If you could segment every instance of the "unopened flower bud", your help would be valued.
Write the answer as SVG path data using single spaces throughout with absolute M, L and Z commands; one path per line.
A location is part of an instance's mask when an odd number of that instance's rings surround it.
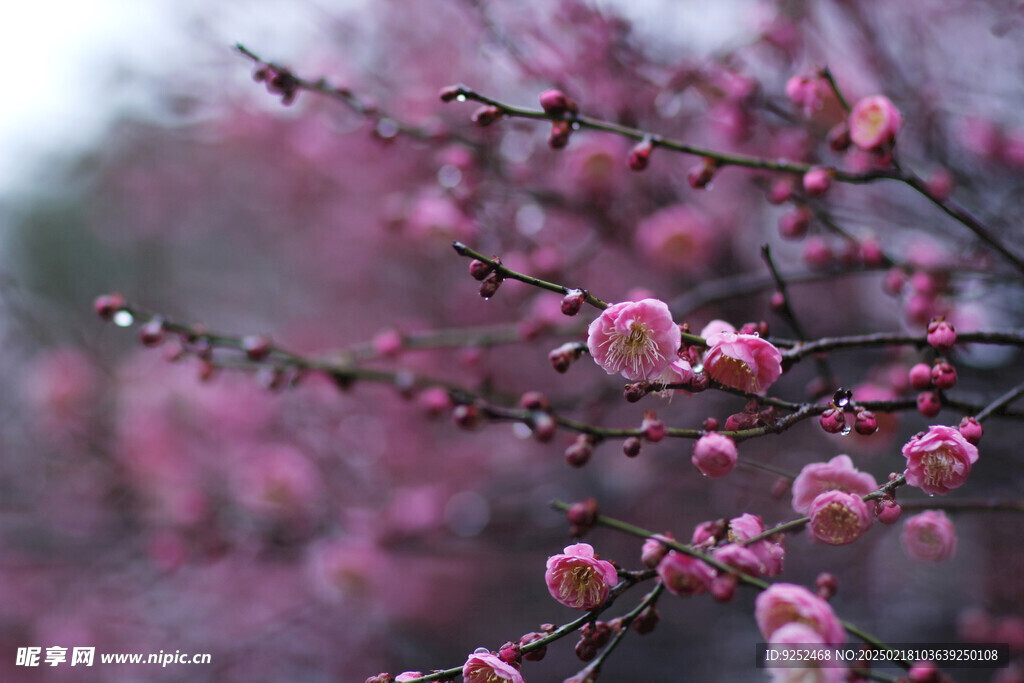
M 582 638 L 576 645 L 574 649 L 575 654 L 581 661 L 586 662 L 593 660 L 596 656 L 599 648 L 592 643 L 593 642 L 586 638 Z
M 579 312 L 586 297 L 585 292 L 579 289 L 573 289 L 566 293 L 561 302 L 561 310 L 564 315 L 570 316 L 574 316 Z
M 520 399 L 520 406 L 525 409 L 539 411 L 547 411 L 551 409 L 551 404 L 547 397 L 539 391 L 528 391 L 523 393 Z
M 730 602 L 734 597 L 736 592 L 738 580 L 736 575 L 732 573 L 718 574 L 712 580 L 709 587 L 709 591 L 714 599 L 718 602 L 723 603 Z
M 464 429 L 470 430 L 475 429 L 481 424 L 481 415 L 478 407 L 471 404 L 459 404 L 453 410 L 453 419 L 456 424 Z
M 557 372 L 562 373 L 567 372 L 572 363 L 576 361 L 582 354 L 584 348 L 580 343 L 574 342 L 569 342 L 554 349 L 549 353 L 548 357 L 554 368 Z
M 641 449 L 642 443 L 639 438 L 634 436 L 626 439 L 623 443 L 623 452 L 628 457 L 635 457 L 639 455 Z
M 270 339 L 265 335 L 248 335 L 243 338 L 241 342 L 242 348 L 249 360 L 256 361 L 260 361 L 266 358 L 269 354 L 272 348 Z
M 480 296 L 485 299 L 488 299 L 494 296 L 502 282 L 502 278 L 497 272 L 493 272 L 482 282 L 479 291 Z
M 394 683 L 394 678 L 389 673 L 383 672 L 375 676 L 372 676 L 366 679 L 365 683 Z
M 947 351 L 955 344 L 957 337 L 954 327 L 940 317 L 932 319 L 928 326 L 927 342 L 934 348 L 941 353 Z
M 701 163 L 694 167 L 690 170 L 687 177 L 688 183 L 693 189 L 704 189 L 709 185 L 717 170 L 718 166 L 715 160 L 708 158 L 703 158 Z
M 641 429 L 646 440 L 653 443 L 657 443 L 664 439 L 666 432 L 666 427 L 664 422 L 656 416 L 655 411 L 646 411 L 641 425 Z
M 480 127 L 484 127 L 488 126 L 503 116 L 503 112 L 499 107 L 491 105 L 486 105 L 477 109 L 472 115 L 471 120 Z
M 835 170 L 822 167 L 815 167 L 810 170 L 803 176 L 802 181 L 804 189 L 808 195 L 815 197 L 821 196 L 825 194 L 831 186 Z
M 143 325 L 142 325 L 139 331 L 139 340 L 144 346 L 151 347 L 157 346 L 161 344 L 164 338 L 164 324 L 162 319 L 158 318 L 154 318 Z
M 810 210 L 805 206 L 800 205 L 785 213 L 779 218 L 778 227 L 780 236 L 786 239 L 799 239 L 806 235 L 812 218 Z
M 492 265 L 474 258 L 470 263 L 469 267 L 469 271 L 472 277 L 477 280 L 480 281 L 484 280 L 494 269 Z
M 534 438 L 541 443 L 546 443 L 551 441 L 557 433 L 558 426 L 556 421 L 548 412 L 536 411 L 530 415 L 529 424 Z
M 554 121 L 552 125 L 551 131 L 549 135 L 548 142 L 549 146 L 553 149 L 562 149 L 567 145 L 572 129 L 570 123 L 566 121 Z
M 957 371 L 951 364 L 945 361 L 937 361 L 931 369 L 931 381 L 939 390 L 946 390 L 952 388 L 957 383 Z
M 520 664 L 522 657 L 519 643 L 515 643 L 508 641 L 499 648 L 497 654 L 500 659 L 506 663 L 512 665 L 516 665 Z
M 624 387 L 624 397 L 627 402 L 634 403 L 639 401 L 650 392 L 650 388 L 649 382 L 644 381 L 628 384 Z
M 641 550 L 641 561 L 648 569 L 654 569 L 670 550 L 661 540 L 674 540 L 671 534 L 667 533 L 646 539 Z
M 803 258 L 805 263 L 810 267 L 816 269 L 826 269 L 830 267 L 834 260 L 834 254 L 828 243 L 823 238 L 817 237 L 812 237 L 807 240 L 804 246 Z
M 464 96 L 464 91 L 462 86 L 456 85 L 450 85 L 440 89 L 439 96 L 441 101 L 447 103 L 459 98 L 460 96 Z
M 544 645 L 537 648 L 532 649 L 526 652 L 521 652 L 523 659 L 529 661 L 541 661 L 544 657 L 548 647 Z M 545 634 L 534 632 L 523 635 L 519 640 L 521 648 L 529 645 L 544 638 Z
M 973 417 L 964 417 L 959 426 L 959 430 L 962 436 L 970 443 L 977 446 L 980 441 L 983 434 L 983 428 L 979 421 Z
M 855 431 L 859 434 L 866 436 L 874 434 L 878 429 L 877 418 L 873 412 L 865 410 L 861 410 L 856 413 L 854 427 Z
M 851 141 L 849 126 L 845 121 L 833 127 L 827 134 L 827 141 L 830 148 L 836 152 L 842 152 L 849 148 Z
M 578 436 L 566 450 L 564 454 L 566 461 L 570 466 L 578 468 L 584 466 L 589 460 L 593 453 L 594 447 L 594 442 L 591 436 L 583 434 Z
M 910 386 L 915 390 L 922 391 L 930 388 L 932 384 L 932 370 L 926 363 L 918 363 L 911 367 L 908 376 Z
M 656 609 L 655 605 L 651 604 L 640 613 L 634 620 L 631 626 L 637 633 L 643 635 L 652 632 L 660 621 L 660 616 Z
M 651 153 L 653 149 L 653 141 L 649 138 L 645 138 L 632 148 L 627 159 L 627 164 L 630 169 L 636 171 L 640 171 L 646 169 L 649 163 Z
M 884 499 L 876 502 L 875 507 L 875 515 L 879 522 L 889 525 L 894 524 L 900 517 L 902 512 L 902 508 L 895 500 L 889 499 Z
M 570 524 L 570 529 L 572 537 L 580 537 L 590 530 L 596 522 L 599 512 L 599 507 L 595 498 L 591 497 L 583 501 L 578 501 L 571 504 L 567 512 L 567 518 Z
M 120 294 L 116 293 L 98 296 L 94 301 L 94 311 L 103 319 L 108 321 L 113 319 L 114 315 L 123 309 L 126 304 L 124 297 Z
M 823 430 L 833 434 L 842 432 L 846 428 L 845 413 L 840 409 L 835 407 L 831 407 L 821 414 L 820 420 L 820 424 Z
M 838 580 L 832 573 L 822 572 L 817 577 L 815 583 L 815 591 L 818 596 L 827 601 L 831 599 L 835 594 L 838 587 Z
M 924 391 L 918 394 L 916 402 L 919 413 L 925 417 L 930 418 L 934 417 L 940 413 L 942 407 L 941 399 L 937 391 Z
M 568 113 L 578 113 L 578 107 L 575 102 L 566 96 L 561 90 L 555 89 L 550 89 L 541 93 L 539 97 L 540 104 L 543 110 L 548 114 L 554 116 L 559 116 Z

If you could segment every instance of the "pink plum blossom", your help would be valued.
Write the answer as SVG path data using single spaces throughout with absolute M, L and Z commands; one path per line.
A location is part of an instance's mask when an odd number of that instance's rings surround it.
M 894 140 L 895 136 L 902 126 L 902 118 L 900 113 L 893 103 L 886 97 L 878 95 L 864 98 L 855 104 L 849 116 L 850 135 L 853 144 L 863 150 L 875 150 Z
M 774 345 L 756 335 L 736 333 L 732 326 L 717 319 L 708 324 L 700 335 L 705 338 L 709 348 L 704 357 L 704 368 L 711 378 L 725 385 L 753 393 L 759 393 L 766 389 L 782 375 L 781 363 L 782 355 Z
M 705 272 L 711 264 L 715 243 L 715 233 L 704 217 L 691 207 L 683 205 L 674 205 L 652 214 L 639 223 L 636 230 L 636 242 L 642 252 L 655 264 L 662 267 L 690 272 Z
M 830 605 L 824 600 L 802 586 L 788 583 L 778 583 L 772 585 L 757 597 L 755 603 L 755 617 L 758 627 L 765 638 L 771 641 L 778 630 L 787 624 L 796 622 L 807 625 L 827 644 L 838 644 L 845 641 L 845 632 L 841 623 Z
M 966 440 L 956 428 L 938 425 L 932 425 L 925 434 L 915 436 L 903 446 L 902 451 L 907 463 L 905 475 L 908 484 L 920 488 L 930 495 L 943 495 L 963 485 L 979 456 L 978 449 Z
M 704 475 L 713 478 L 720 478 L 729 474 L 736 465 L 738 454 L 735 442 L 726 436 L 713 432 L 703 436 L 695 443 L 691 460 L 695 467 Z
M 805 115 L 809 115 L 822 108 L 825 98 L 829 93 L 828 84 L 816 74 L 809 75 L 794 75 L 787 82 L 785 89 L 786 95 L 793 103 L 801 108 Z
M 785 550 L 781 543 L 765 539 L 744 546 L 755 555 L 761 564 L 760 574 L 768 576 L 774 576 L 782 572 L 785 555 Z M 750 513 L 746 513 L 729 521 L 728 540 L 735 543 L 748 540 L 766 531 L 762 519 Z
M 471 654 L 464 665 L 462 673 L 465 683 L 501 683 L 506 681 L 513 683 L 525 683 L 525 680 L 518 669 L 502 660 L 497 656 L 489 652 L 484 651 Z
M 667 590 L 676 595 L 695 595 L 703 593 L 709 588 L 715 577 L 715 570 L 701 560 L 672 550 L 658 563 L 657 572 Z
M 559 602 L 574 609 L 589 610 L 601 605 L 608 597 L 610 590 L 618 581 L 617 573 L 614 566 L 609 562 L 600 560 L 595 556 L 593 547 L 585 542 L 565 547 L 564 554 L 550 556 L 547 561 L 545 578 L 550 594 Z
M 829 665 L 818 666 L 820 661 L 811 659 L 800 662 L 787 662 L 787 666 L 767 669 L 772 681 L 783 683 L 840 683 L 846 680 L 847 671 L 844 667 Z M 787 650 L 786 645 L 794 645 L 805 653 L 811 645 L 825 645 L 822 636 L 809 625 L 798 622 L 791 622 L 777 629 L 769 640 L 774 650 L 780 651 Z M 831 648 L 822 648 L 822 654 L 827 649 L 831 654 Z
M 639 301 L 628 301 L 609 306 L 589 326 L 587 344 L 592 357 L 609 374 L 621 373 L 627 380 L 634 381 L 660 377 L 672 362 L 676 360 L 681 341 L 681 333 L 665 303 L 656 299 L 644 299 Z
M 858 538 L 871 526 L 873 519 L 871 512 L 859 495 L 836 490 L 831 490 L 820 494 L 812 501 L 809 511 L 810 520 L 809 529 L 813 539 L 832 545 L 844 545 L 852 542 Z
M 838 490 L 862 496 L 877 490 L 878 486 L 873 476 L 867 473 L 861 472 L 855 468 L 849 455 L 840 454 L 825 463 L 812 463 L 805 466 L 793 483 L 793 509 L 805 515 L 809 511 L 811 503 L 819 494 L 831 490 Z
M 948 519 L 943 511 L 926 511 L 908 519 L 904 526 L 901 539 L 904 549 L 910 557 L 917 560 L 938 563 L 950 558 L 955 552 L 957 545 L 954 524 Z

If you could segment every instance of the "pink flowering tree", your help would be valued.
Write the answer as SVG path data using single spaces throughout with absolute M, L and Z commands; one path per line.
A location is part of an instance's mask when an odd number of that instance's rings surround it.
M 0 539 L 0 679 L 18 677 L 17 648 L 90 644 L 105 652 L 212 652 L 211 680 L 521 681 L 667 680 L 684 671 L 695 680 L 945 680 L 961 674 L 946 662 L 860 657 L 841 666 L 755 670 L 756 645 L 842 647 L 887 653 L 890 644 L 992 644 L 1005 667 L 984 672 L 1003 683 L 1024 677 L 1024 596 L 1017 571 L 1024 535 L 1019 439 L 1024 389 L 1024 231 L 1020 219 L 1024 131 L 1013 73 L 1024 61 L 1024 22 L 1010 7 L 950 3 L 758 2 L 756 16 L 726 27 L 714 48 L 670 35 L 672 9 L 630 19 L 576 0 L 520 5 L 389 0 L 368 16 L 337 17 L 339 39 L 285 65 L 260 44 L 221 48 L 226 59 L 167 86 L 185 104 L 173 122 L 122 121 L 95 152 L 67 166 L 76 196 L 29 204 L 19 213 L 3 289 L 10 347 L 0 480 L 5 516 Z

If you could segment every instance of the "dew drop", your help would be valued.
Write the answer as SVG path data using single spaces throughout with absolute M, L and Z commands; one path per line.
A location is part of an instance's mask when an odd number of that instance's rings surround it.
M 575 131 L 580 129 L 581 127 L 579 123 L 574 121 L 571 125 L 571 129 Z
M 465 102 L 468 98 L 463 94 L 458 94 L 456 97 L 456 101 L 461 102 Z
M 134 322 L 134 318 L 131 312 L 124 310 L 120 310 L 115 313 L 112 319 L 114 324 L 120 327 L 130 327 Z
M 481 647 L 474 650 L 474 654 L 490 654 L 490 650 L 487 649 L 487 648 Z
M 460 169 L 455 166 L 450 164 L 446 164 L 439 169 L 437 175 L 438 184 L 447 189 L 451 189 L 457 186 L 462 181 L 462 173 Z
M 383 118 L 378 121 L 376 128 L 376 132 L 378 136 L 384 139 L 389 139 L 395 137 L 399 131 L 399 126 L 394 120 L 387 118 Z
M 840 433 L 841 436 L 846 436 L 850 434 L 851 432 L 851 427 L 849 424 L 845 424 Z
M 532 431 L 528 425 L 520 422 L 517 422 L 512 425 L 512 430 L 515 437 L 521 439 L 527 439 L 532 437 Z

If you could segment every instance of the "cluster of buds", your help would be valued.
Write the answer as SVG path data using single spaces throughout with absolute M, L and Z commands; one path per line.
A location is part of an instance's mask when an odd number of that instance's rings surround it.
M 281 103 L 288 106 L 294 102 L 301 87 L 301 82 L 290 70 L 263 63 L 258 65 L 253 74 L 253 79 L 258 82 L 264 82 L 269 93 L 281 95 Z
M 576 655 L 582 662 L 589 662 L 595 658 L 599 650 L 608 643 L 613 633 L 613 627 L 606 622 L 596 621 L 584 625 L 581 630 L 581 637 L 575 648 Z
M 917 403 L 918 411 L 924 416 L 929 418 L 934 417 L 941 411 L 942 401 L 940 391 L 952 388 L 957 382 L 957 372 L 953 365 L 944 359 L 938 357 L 930 367 L 924 363 L 919 363 L 911 367 L 908 376 L 910 387 L 920 392 L 917 397 Z
M 553 89 L 542 92 L 539 98 L 541 106 L 548 115 L 560 117 L 569 117 L 562 120 L 556 120 L 552 122 L 552 128 L 548 140 L 549 146 L 553 149 L 562 149 L 568 144 L 569 137 L 574 128 L 571 121 L 578 113 L 578 107 L 576 103 L 565 95 L 561 90 Z

